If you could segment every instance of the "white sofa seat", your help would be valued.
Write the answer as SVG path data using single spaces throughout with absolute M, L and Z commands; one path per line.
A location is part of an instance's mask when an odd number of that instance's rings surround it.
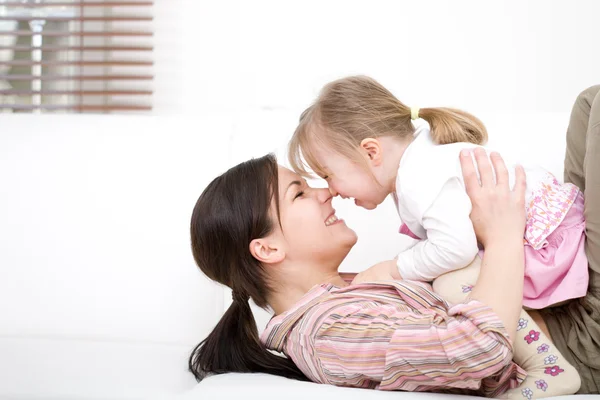
M 449 400 L 482 399 L 483 397 L 428 393 L 390 392 L 361 389 L 337 387 L 329 385 L 322 385 L 314 383 L 297 381 L 281 377 L 264 374 L 224 374 L 207 378 L 189 392 L 181 396 L 178 400 L 209 399 L 249 399 L 253 400 L 266 399 L 305 400 L 328 400 L 332 399 L 355 400 L 399 400 L 403 399 L 418 400 Z M 593 399 L 598 400 L 600 396 L 596 395 L 568 396 L 552 397 L 548 399 L 558 398 L 562 400 L 573 399 L 580 400 Z

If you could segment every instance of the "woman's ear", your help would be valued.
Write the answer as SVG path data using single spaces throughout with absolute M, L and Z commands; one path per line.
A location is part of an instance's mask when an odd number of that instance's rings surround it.
M 371 138 L 366 138 L 361 141 L 360 147 L 365 151 L 367 156 L 373 165 L 374 166 L 379 166 L 383 161 L 383 155 L 382 151 L 381 144 L 377 139 Z
M 285 252 L 282 247 L 275 240 L 268 238 L 253 239 L 249 245 L 249 249 L 253 257 L 262 263 L 270 264 L 279 263 L 285 259 Z

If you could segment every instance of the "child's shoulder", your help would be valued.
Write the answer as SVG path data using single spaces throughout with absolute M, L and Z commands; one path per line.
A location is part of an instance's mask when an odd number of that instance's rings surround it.
M 462 149 L 477 147 L 477 145 L 466 143 L 457 143 L 438 145 L 432 143 L 419 146 L 416 146 L 405 153 L 401 160 L 398 173 L 403 175 L 406 178 L 421 175 L 429 175 L 443 173 L 443 171 L 450 172 L 455 172 L 456 168 L 460 166 L 459 155 Z
M 417 216 L 422 214 L 428 206 L 434 202 L 443 188 L 450 180 L 457 179 L 462 182 L 462 175 L 459 156 L 461 150 L 467 147 L 476 147 L 472 144 L 456 143 L 452 144 L 429 146 L 411 154 L 403 163 L 401 162 L 396 181 L 396 190 L 399 202 Z

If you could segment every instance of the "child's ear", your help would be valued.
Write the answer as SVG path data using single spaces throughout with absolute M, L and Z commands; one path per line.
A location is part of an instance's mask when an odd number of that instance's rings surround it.
M 371 161 L 374 166 L 378 166 L 382 163 L 383 159 L 383 155 L 382 151 L 381 144 L 377 139 L 371 138 L 363 139 L 360 145 L 363 150 L 365 150 L 367 156 Z

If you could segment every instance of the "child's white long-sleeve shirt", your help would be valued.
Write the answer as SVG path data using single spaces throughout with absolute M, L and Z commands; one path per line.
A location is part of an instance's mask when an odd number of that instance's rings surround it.
M 437 145 L 432 141 L 428 125 L 417 128 L 413 142 L 407 147 L 401 159 L 396 180 L 396 190 L 394 197 L 401 220 L 417 236 L 422 239 L 412 247 L 400 253 L 397 258 L 397 264 L 402 278 L 411 280 L 430 281 L 447 272 L 462 268 L 471 262 L 479 250 L 472 223 L 469 217 L 471 210 L 471 201 L 466 193 L 460 165 L 459 154 L 462 149 L 480 147 L 470 143 L 458 143 L 446 145 Z M 537 195 L 546 195 L 545 188 L 550 179 L 554 179 L 545 169 L 535 167 L 526 169 L 527 179 L 527 199 Z M 547 234 L 542 231 L 549 221 L 540 221 L 539 228 L 533 221 L 530 231 L 530 238 L 534 246 L 540 246 Z M 509 168 L 510 182 L 514 184 L 514 169 Z M 561 199 L 573 195 L 566 192 L 558 194 Z M 550 223 L 557 225 L 563 218 L 555 218 Z M 532 203 L 532 210 L 537 206 Z

